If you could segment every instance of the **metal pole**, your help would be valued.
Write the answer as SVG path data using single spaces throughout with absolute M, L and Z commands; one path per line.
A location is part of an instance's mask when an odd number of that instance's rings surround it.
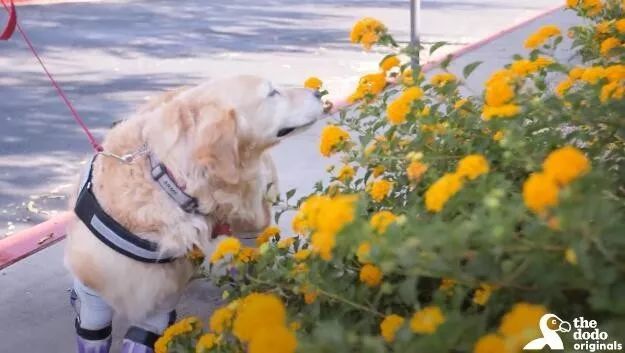
M 420 42 L 420 18 L 421 0 L 411 0 L 410 25 L 411 23 L 411 38 L 410 42 L 411 50 L 411 66 L 414 72 L 419 64 L 420 58 L 419 52 Z

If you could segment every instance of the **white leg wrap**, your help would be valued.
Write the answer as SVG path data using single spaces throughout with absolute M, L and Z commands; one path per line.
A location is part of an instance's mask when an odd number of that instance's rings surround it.
M 112 308 L 94 291 L 75 278 L 74 285 L 74 289 L 80 302 L 80 306 L 78 312 L 80 327 L 89 330 L 98 330 L 110 326 L 112 322 L 113 312 Z

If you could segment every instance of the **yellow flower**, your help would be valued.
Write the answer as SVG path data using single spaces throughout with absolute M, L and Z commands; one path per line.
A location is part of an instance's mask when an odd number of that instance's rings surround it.
M 348 165 L 345 165 L 338 171 L 337 178 L 337 179 L 343 182 L 346 182 L 355 176 L 355 170 L 352 166 Z
M 500 336 L 495 334 L 487 334 L 489 335 L 482 336 L 476 343 L 473 350 L 473 353 L 503 353 L 507 352 L 506 344 L 504 339 Z
M 385 172 L 385 167 L 380 165 L 375 167 L 372 170 L 372 175 L 375 177 L 377 177 L 381 175 Z
M 363 152 L 364 156 L 366 157 L 368 156 L 376 150 L 377 146 L 377 145 L 376 141 L 374 141 L 365 148 Z
M 249 247 L 243 247 L 237 255 L 237 261 L 243 263 L 248 263 L 257 259 L 258 255 L 258 250 L 257 248 Z
M 295 321 L 289 324 L 289 329 L 292 331 L 296 331 L 300 329 L 301 327 L 301 323 L 297 321 Z
M 598 34 L 607 34 L 610 30 L 610 26 L 612 25 L 612 21 L 603 21 L 599 23 L 598 23 L 595 28 Z
M 276 226 L 270 226 L 263 230 L 263 231 L 256 239 L 256 245 L 259 246 L 265 243 L 280 233 L 280 229 Z
M 445 317 L 441 310 L 438 306 L 427 306 L 421 310 L 416 312 L 413 316 L 410 322 L 410 327 L 413 332 L 421 334 L 431 334 L 435 333 L 439 326 L 445 322 Z
M 590 170 L 590 164 L 588 158 L 577 148 L 570 146 L 566 146 L 553 151 L 549 154 L 543 163 L 543 169 L 545 174 L 561 185 L 566 185 L 575 179 L 586 173 Z
M 353 220 L 354 212 L 354 203 L 358 198 L 353 195 L 341 195 L 334 197 L 314 195 L 307 199 L 301 204 L 298 212 L 295 216 L 293 222 L 294 231 L 298 233 L 303 233 L 309 230 L 317 230 L 326 231 L 334 234 L 340 230 L 343 226 Z
M 368 262 L 368 258 L 371 250 L 371 245 L 368 241 L 364 241 L 358 246 L 356 254 L 359 262 L 363 263 L 363 264 Z
M 554 63 L 554 61 L 552 58 L 543 56 L 539 56 L 533 61 L 533 65 L 534 65 L 536 70 L 539 70 L 544 68 Z
M 587 12 L 588 16 L 593 17 L 597 15 L 601 12 L 603 8 L 603 3 L 602 5 L 601 0 L 582 0 L 582 9 L 583 9 Z
M 400 316 L 395 314 L 387 315 L 380 324 L 380 328 L 381 334 L 384 340 L 389 343 L 393 342 L 395 338 L 396 333 L 401 327 L 404 323 L 405 319 Z
M 383 210 L 384 211 L 379 211 L 373 214 L 370 220 L 370 226 L 379 234 L 385 233 L 388 226 L 392 224 L 398 217 L 389 211 Z
M 293 256 L 295 260 L 299 262 L 304 261 L 309 257 L 312 251 L 309 249 L 303 249 L 298 251 L 293 255 Z
M 535 72 L 553 63 L 553 59 L 547 57 L 541 56 L 532 61 L 525 59 L 518 60 L 512 63 L 510 70 L 514 73 L 520 76 L 525 76 Z
M 221 333 L 225 331 L 231 324 L 232 319 L 234 315 L 234 310 L 228 306 L 224 306 L 215 310 L 211 316 L 209 320 L 209 328 L 213 331 L 217 333 Z
M 393 186 L 393 183 L 387 180 L 381 179 L 382 180 L 377 180 L 371 183 L 368 192 L 374 202 L 380 202 L 386 198 L 391 191 Z
M 354 102 L 372 95 L 374 96 L 381 92 L 386 86 L 386 75 L 383 71 L 379 73 L 369 74 L 362 76 L 355 91 L 348 99 L 350 102 Z
M 217 340 L 218 340 L 216 335 L 212 333 L 206 333 L 201 336 L 198 341 L 196 345 L 196 353 L 205 353 L 203 352 L 208 351 L 211 349 L 217 344 Z
M 492 137 L 494 141 L 501 141 L 505 136 L 504 132 L 500 130 L 499 130 Z
M 350 137 L 348 133 L 339 127 L 334 125 L 328 125 L 323 128 L 321 135 L 320 152 L 323 156 L 328 157 L 332 154 L 339 145 L 344 142 L 349 141 Z
M 413 182 L 415 182 L 419 181 L 424 173 L 428 170 L 428 166 L 425 164 L 417 160 L 415 160 L 410 163 L 406 169 L 406 173 L 409 180 Z
M 509 79 L 498 79 L 496 80 L 492 80 L 487 84 L 485 92 L 485 101 L 487 105 L 495 107 L 499 107 L 504 105 L 514 98 L 515 92 L 511 84 Z
M 523 197 L 525 205 L 534 212 L 541 215 L 548 207 L 557 206 L 559 190 L 558 185 L 553 181 L 555 180 L 544 173 L 532 173 L 523 185 Z
M 530 49 L 534 49 L 538 47 L 543 45 L 549 38 L 561 35 L 561 31 L 557 26 L 553 25 L 548 25 L 541 28 L 537 31 L 530 35 L 525 42 L 525 47 Z
M 539 319 L 548 312 L 544 306 L 525 303 L 518 303 L 513 306 L 511 310 L 503 316 L 499 329 L 499 333 L 505 337 L 508 344 L 512 344 L 513 351 L 520 351 L 521 345 L 525 344 L 535 338 L 540 337 L 539 326 Z
M 405 122 L 408 114 L 410 113 L 412 104 L 414 101 L 420 99 L 423 95 L 423 91 L 418 87 L 410 87 L 403 92 L 400 96 L 390 103 L 387 107 L 387 115 L 389 122 L 393 125 L 397 125 Z
M 332 258 L 332 251 L 336 242 L 336 234 L 328 232 L 318 232 L 313 233 L 311 237 L 312 245 L 316 252 L 319 253 L 319 256 L 326 261 L 330 261 Z
M 604 67 L 598 66 L 595 66 L 584 69 L 582 74 L 580 78 L 581 80 L 591 84 L 595 84 L 596 83 L 601 79 L 605 77 L 606 73 L 606 71 Z
M 451 73 L 447 72 L 442 72 L 444 73 L 439 73 L 431 77 L 430 81 L 432 85 L 439 87 L 445 86 L 447 84 L 453 82 L 455 82 L 457 79 L 455 75 Z
M 237 255 L 241 249 L 241 245 L 240 241 L 236 238 L 232 237 L 228 237 L 221 241 L 211 256 L 210 263 L 215 263 L 223 258 L 227 255 Z
M 613 37 L 611 37 L 602 41 L 600 47 L 600 53 L 604 56 L 608 56 L 609 54 L 613 49 L 618 47 L 622 45 L 621 41 L 617 38 Z
M 262 327 L 258 332 L 251 340 L 248 347 L 248 353 L 294 353 L 297 346 L 297 341 L 293 332 L 284 326 L 280 326 L 278 327 Z
M 469 103 L 469 100 L 467 98 L 463 98 L 461 99 L 460 99 L 454 103 L 454 109 L 458 110 L 468 103 Z
M 519 106 L 515 104 L 506 104 L 498 107 L 494 107 L 486 105 L 483 108 L 483 116 L 485 120 L 489 120 L 494 117 L 498 117 L 502 118 L 509 117 L 513 117 L 519 114 L 520 110 Z
M 567 7 L 571 8 L 575 8 L 578 4 L 578 1 L 580 0 L 566 0 Z
M 555 91 L 556 95 L 560 97 L 563 97 L 568 90 L 573 86 L 574 82 L 572 79 L 568 78 L 561 82 L 556 86 Z
M 476 289 L 474 294 L 473 301 L 476 304 L 484 306 L 488 301 L 491 295 L 494 288 L 493 286 L 486 283 L 481 283 L 480 288 Z
M 166 329 L 161 336 L 157 340 L 154 345 L 155 349 L 155 353 L 166 353 L 170 341 L 177 336 L 190 332 L 198 325 L 200 321 L 197 317 L 192 316 L 180 320 Z
M 577 265 L 578 262 L 576 252 L 571 248 L 567 248 L 565 251 L 564 256 L 566 261 L 571 264 L 573 265 Z
M 456 282 L 454 279 L 448 278 L 443 278 L 441 281 L 441 283 L 439 289 L 445 292 L 447 292 L 451 291 L 456 284 Z
M 399 66 L 400 62 L 396 55 L 388 55 L 380 62 L 379 66 L 382 71 L 386 72 L 390 70 L 395 67 Z
M 406 86 L 411 86 L 415 84 L 415 81 L 413 75 L 413 71 L 411 68 L 407 68 L 402 71 L 401 76 L 401 82 Z M 419 80 L 423 79 L 423 74 L 424 73 L 420 72 L 418 78 Z
M 383 275 L 381 270 L 377 266 L 370 264 L 366 264 L 360 269 L 359 280 L 369 287 L 377 287 L 381 282 Z
M 535 72 L 536 68 L 536 66 L 532 61 L 525 59 L 521 59 L 523 60 L 518 60 L 512 63 L 510 70 L 517 74 L 521 76 L 524 76 L 529 74 Z
M 277 247 L 280 249 L 287 249 L 291 247 L 296 239 L 295 237 L 288 237 L 283 239 L 282 239 L 278 242 Z
M 249 247 L 243 247 L 237 256 L 237 261 L 244 263 L 248 263 L 248 262 L 256 260 L 258 257 L 258 249 Z
M 432 212 L 440 212 L 448 200 L 460 190 L 462 186 L 462 177 L 454 173 L 447 173 L 432 184 L 425 193 L 425 201 L 426 209 Z
M 580 79 L 582 79 L 581 78 L 585 71 L 585 68 L 581 67 L 575 67 L 571 69 L 568 74 L 569 78 L 573 80 Z
M 386 28 L 381 22 L 372 18 L 368 17 L 360 20 L 354 25 L 350 34 L 350 41 L 353 43 L 361 43 L 365 49 L 370 49 L 372 45 L 376 43 L 379 39 L 380 35 L 385 34 Z
M 323 83 L 322 82 L 319 78 L 315 77 L 309 77 L 304 83 L 304 87 L 315 90 L 319 90 L 321 87 Z
M 489 172 L 489 166 L 488 162 L 484 156 L 479 154 L 474 154 L 466 156 L 459 161 L 456 173 L 460 176 L 468 178 L 469 180 L 473 180 L 481 175 Z
M 558 217 L 552 216 L 554 217 L 550 217 L 547 221 L 547 225 L 549 229 L 556 231 L 560 231 L 561 229 L 560 219 Z
M 276 329 L 285 325 L 286 317 L 286 313 L 284 305 L 279 298 L 270 294 L 256 293 L 252 293 L 241 300 L 237 308 L 237 312 L 233 324 L 232 331 L 235 336 L 243 342 L 248 342 L 254 337 L 258 330 L 265 328 Z
M 625 32 L 625 19 L 620 19 L 615 22 L 615 27 L 619 33 L 624 34 Z
M 302 294 L 303 294 L 305 303 L 310 305 L 311 304 L 315 301 L 319 294 L 317 290 L 312 289 L 305 285 L 301 290 Z
M 297 274 L 306 273 L 310 270 L 309 269 L 308 266 L 304 263 L 299 263 L 294 267 L 292 271 L 293 275 Z

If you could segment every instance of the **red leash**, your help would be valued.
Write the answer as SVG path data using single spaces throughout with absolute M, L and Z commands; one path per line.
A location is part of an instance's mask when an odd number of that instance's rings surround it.
M 9 17 L 7 25 L 0 35 L 0 40 L 9 40 L 17 27 L 17 29 L 44 71 L 51 83 L 54 87 L 58 94 L 70 111 L 77 124 L 82 128 L 94 150 L 100 153 L 103 149 L 92 134 L 85 123 L 69 100 L 65 93 L 53 77 L 47 68 L 27 35 L 21 27 L 17 20 L 17 16 L 13 0 L 9 0 L 10 6 L 7 5 L 4 0 L 0 0 L 5 9 L 8 13 Z

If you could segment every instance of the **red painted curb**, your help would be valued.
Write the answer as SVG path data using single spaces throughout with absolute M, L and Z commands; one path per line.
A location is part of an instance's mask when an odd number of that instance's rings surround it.
M 514 25 L 498 32 L 496 32 L 478 41 L 463 47 L 452 53 L 430 61 L 424 64 L 422 70 L 424 71 L 428 71 L 434 68 L 450 55 L 454 58 L 456 58 L 482 47 L 505 35 L 510 33 L 530 23 L 545 17 L 563 9 L 567 6 L 564 5 L 558 5 L 558 6 L 545 11 L 521 21 Z
M 74 217 L 73 212 L 66 212 L 49 220 L 0 240 L 0 270 L 61 240 L 65 237 L 65 229 L 68 222 Z M 480 48 L 493 41 L 530 23 L 554 13 L 564 8 L 564 6 L 558 6 L 531 17 L 501 31 L 495 33 L 483 39 L 462 48 L 450 54 L 453 58 L 457 58 L 470 52 Z M 428 71 L 435 68 L 447 56 L 427 62 L 423 66 L 423 71 Z M 333 111 L 350 106 L 345 99 L 338 102 L 334 105 Z
M 19 232 L 6 238 L 0 239 L 0 270 L 53 244 L 65 238 L 66 228 L 67 224 L 74 216 L 72 212 L 65 212 L 48 220 L 25 230 Z

